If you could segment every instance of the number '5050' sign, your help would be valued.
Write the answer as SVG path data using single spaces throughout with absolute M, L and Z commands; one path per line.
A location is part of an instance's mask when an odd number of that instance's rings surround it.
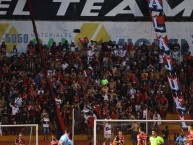
M 28 34 L 7 34 L 6 33 L 5 38 L 6 43 L 28 43 L 29 38 L 28 40 Z

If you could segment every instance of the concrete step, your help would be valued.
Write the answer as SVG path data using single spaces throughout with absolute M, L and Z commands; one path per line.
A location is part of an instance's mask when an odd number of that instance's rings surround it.
M 166 119 L 167 120 L 179 120 L 179 118 L 177 114 L 167 114 Z

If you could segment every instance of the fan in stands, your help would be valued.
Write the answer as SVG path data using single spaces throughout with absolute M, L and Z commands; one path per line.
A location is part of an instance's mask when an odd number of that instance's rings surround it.
M 88 46 L 86 45 L 90 42 L 89 41 L 87 37 L 81 37 L 83 38 L 79 38 L 79 40 L 82 44 L 84 46 Z

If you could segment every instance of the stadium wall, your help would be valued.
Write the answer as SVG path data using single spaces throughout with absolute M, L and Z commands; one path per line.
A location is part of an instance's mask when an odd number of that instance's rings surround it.
M 148 2 L 153 3 L 157 2 L 162 0 L 33 0 L 32 5 L 33 13 L 35 20 L 45 20 L 52 21 L 56 20 L 63 21 L 71 20 L 82 21 L 119 21 L 117 22 L 124 21 L 151 21 L 150 14 L 148 8 Z M 193 22 L 193 12 L 192 14 L 193 9 L 192 4 L 193 6 L 193 0 L 163 0 L 163 7 L 166 17 L 166 21 L 179 21 L 177 22 L 186 21 Z M 30 20 L 30 14 L 27 8 L 27 0 L 0 0 L 0 13 L 1 19 L 12 20 Z
M 60 42 L 64 43 L 66 39 L 70 42 L 74 40 L 78 46 L 81 47 L 81 42 L 80 44 L 79 38 L 84 37 L 88 37 L 89 40 L 94 40 L 99 42 L 102 41 L 107 41 L 111 40 L 120 43 L 128 42 L 128 43 L 132 42 L 135 44 L 139 44 L 144 41 L 145 41 L 149 44 L 153 42 L 153 41 L 157 42 L 155 35 L 153 26 L 151 22 L 110 22 L 108 21 L 104 22 L 98 21 L 94 22 L 90 21 L 46 21 L 36 21 L 37 28 L 39 37 L 43 45 L 48 45 L 49 48 L 55 40 L 56 43 Z M 34 33 L 32 27 L 31 21 L 24 21 L 2 20 L 0 23 L 0 41 L 5 41 L 7 44 L 7 51 L 10 52 L 15 44 L 20 52 L 26 52 L 26 47 L 30 40 L 36 41 Z M 193 22 L 167 22 L 167 33 L 171 43 L 178 41 L 177 42 L 182 45 L 184 41 L 188 41 L 189 45 L 193 54 L 193 32 L 192 25 L 193 27 Z M 80 33 L 74 33 L 73 30 L 76 29 L 80 29 Z

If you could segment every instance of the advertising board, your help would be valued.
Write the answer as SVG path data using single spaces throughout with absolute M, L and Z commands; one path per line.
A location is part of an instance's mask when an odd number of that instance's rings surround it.
M 32 7 L 35 19 L 44 21 L 45 20 L 49 21 L 56 20 L 64 21 L 68 20 L 91 21 L 135 21 L 151 21 L 150 16 L 148 9 L 148 5 L 147 0 L 32 0 Z M 193 21 L 193 0 L 163 0 L 163 7 L 166 17 L 166 21 L 176 21 L 180 22 L 187 21 Z M 27 0 L 0 0 L 0 15 L 1 19 L 12 20 L 30 20 L 30 15 L 27 6 Z M 150 0 L 153 1 L 155 0 Z
M 90 40 L 94 40 L 98 42 L 103 41 L 108 41 L 110 40 L 118 42 L 116 43 L 132 42 L 135 44 L 139 44 L 143 41 L 145 41 L 149 44 L 156 40 L 153 26 L 151 22 L 118 22 L 88 22 L 84 21 L 74 22 L 70 21 L 66 22 L 51 21 L 36 21 L 39 38 L 44 45 L 51 46 L 53 42 L 60 42 L 64 43 L 66 39 L 70 42 L 75 41 L 78 46 L 81 47 L 81 42 L 80 44 L 79 38 L 86 37 Z M 8 52 L 10 52 L 15 44 L 20 52 L 26 52 L 26 47 L 30 40 L 35 41 L 35 37 L 32 26 L 31 21 L 6 21 L 0 21 L 0 40 L 6 42 L 8 46 Z M 193 22 L 166 22 L 167 29 L 167 33 L 171 43 L 177 41 L 181 45 L 185 40 L 188 41 L 192 52 L 193 46 L 193 32 L 192 25 L 193 27 Z M 73 29 L 80 29 L 80 33 L 73 33 Z

